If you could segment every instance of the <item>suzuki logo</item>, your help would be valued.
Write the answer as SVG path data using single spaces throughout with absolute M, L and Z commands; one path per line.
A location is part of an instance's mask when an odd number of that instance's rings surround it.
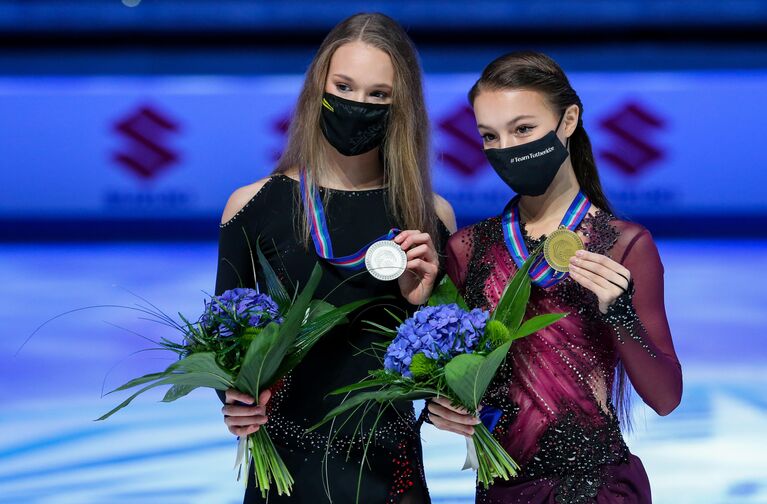
M 143 106 L 115 125 L 115 130 L 129 142 L 127 148 L 115 154 L 114 159 L 133 174 L 143 179 L 151 179 L 178 161 L 178 155 L 164 145 L 168 133 L 179 131 L 179 126 L 170 119 L 149 106 Z
M 633 176 L 639 175 L 653 164 L 664 157 L 664 153 L 648 141 L 653 132 L 664 128 L 665 124 L 663 120 L 659 118 L 637 103 L 627 103 L 614 113 L 602 119 L 599 126 L 612 136 L 612 146 L 599 150 L 599 156 L 611 165 L 627 175 Z
M 477 131 L 473 110 L 469 106 L 464 105 L 440 121 L 438 127 L 445 137 L 444 142 L 446 146 L 439 154 L 439 158 L 446 165 L 464 175 L 470 176 L 475 174 L 484 168 L 487 164 L 487 160 L 484 154 L 480 138 Z

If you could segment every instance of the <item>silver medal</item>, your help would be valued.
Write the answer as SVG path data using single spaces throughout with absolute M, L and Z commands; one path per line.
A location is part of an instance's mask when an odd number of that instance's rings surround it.
M 407 258 L 406 254 L 396 242 L 389 240 L 382 240 L 371 245 L 368 249 L 365 256 L 365 264 L 367 269 L 372 276 L 383 281 L 389 281 L 397 279 L 404 273 L 407 263 Z

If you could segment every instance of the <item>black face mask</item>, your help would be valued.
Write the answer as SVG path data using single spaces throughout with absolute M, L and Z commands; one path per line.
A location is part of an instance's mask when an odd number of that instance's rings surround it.
M 389 105 L 358 102 L 344 99 L 329 93 L 324 93 L 321 112 L 321 129 L 326 139 L 340 154 L 347 156 L 354 156 L 366 153 L 381 145 L 385 136 L 389 111 Z
M 529 196 L 539 196 L 545 193 L 555 177 L 560 167 L 569 155 L 567 148 L 561 142 L 557 136 L 556 132 L 561 124 L 564 114 L 558 122 L 556 129 L 550 132 L 540 139 L 521 145 L 500 149 L 485 149 L 485 154 L 491 165 L 497 173 L 517 194 Z

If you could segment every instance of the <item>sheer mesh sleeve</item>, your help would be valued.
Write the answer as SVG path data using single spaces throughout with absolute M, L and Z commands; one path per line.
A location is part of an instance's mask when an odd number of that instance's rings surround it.
M 471 228 L 464 228 L 451 235 L 447 242 L 446 247 L 447 257 L 445 263 L 445 269 L 446 273 L 456 286 L 462 295 L 465 293 L 466 276 L 468 268 L 468 264 L 471 253 Z
M 447 272 L 446 270 L 450 256 L 447 247 L 451 235 L 449 230 L 441 220 L 437 218 L 437 236 L 433 241 L 438 254 L 439 264 L 439 272 L 435 282 L 435 286 L 439 284 L 443 277 Z M 428 404 L 429 400 L 427 398 L 416 422 L 416 430 L 420 430 L 424 423 L 432 423 L 428 417 Z
M 439 271 L 434 285 L 438 285 L 442 279 L 446 272 L 447 251 L 446 250 L 448 240 L 450 236 L 450 232 L 441 220 L 437 218 L 437 236 L 433 238 L 433 243 L 437 252 L 439 264 Z
M 664 270 L 655 244 L 649 232 L 642 227 L 637 233 L 621 233 L 624 244 L 619 243 L 613 254 L 613 259 L 618 260 L 631 272 L 633 286 L 611 306 L 604 318 L 609 325 L 616 340 L 616 347 L 621 361 L 634 388 L 646 403 L 662 416 L 669 413 L 680 403 L 682 391 L 682 376 L 681 367 L 675 352 L 665 311 L 664 296 Z

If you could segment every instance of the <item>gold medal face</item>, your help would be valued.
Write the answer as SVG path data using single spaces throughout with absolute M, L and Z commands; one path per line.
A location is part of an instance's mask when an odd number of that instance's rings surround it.
M 584 249 L 584 245 L 580 237 L 576 233 L 565 228 L 560 228 L 550 234 L 544 242 L 544 257 L 548 264 L 555 270 L 561 272 L 569 272 L 569 260 L 579 250 Z

